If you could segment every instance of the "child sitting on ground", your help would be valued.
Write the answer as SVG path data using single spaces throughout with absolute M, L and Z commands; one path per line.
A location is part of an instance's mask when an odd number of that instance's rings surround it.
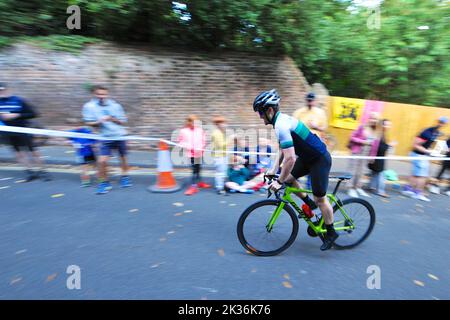
M 232 164 L 228 171 L 228 175 L 229 181 L 225 183 L 226 186 L 230 192 L 238 192 L 250 194 L 255 192 L 255 190 L 261 188 L 264 183 L 262 180 L 262 173 L 251 180 L 247 181 L 250 176 L 250 171 L 244 166 L 245 162 L 245 158 L 237 155 L 232 155 Z

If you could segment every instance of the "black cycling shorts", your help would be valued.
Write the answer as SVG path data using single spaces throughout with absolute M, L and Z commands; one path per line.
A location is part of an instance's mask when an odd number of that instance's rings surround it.
M 317 158 L 310 162 L 306 162 L 299 157 L 296 161 L 291 173 L 296 179 L 304 176 L 309 174 L 311 179 L 311 185 L 314 196 L 321 197 L 325 196 L 327 192 L 328 185 L 329 179 L 329 174 L 332 164 L 332 160 L 329 152 L 324 153 Z

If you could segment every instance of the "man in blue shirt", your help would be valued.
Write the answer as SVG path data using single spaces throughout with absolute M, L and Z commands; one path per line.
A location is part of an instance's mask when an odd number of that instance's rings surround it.
M 33 136 L 28 134 L 3 132 L 1 134 L 4 141 L 12 147 L 15 153 L 17 161 L 26 168 L 26 181 L 30 181 L 41 177 L 45 181 L 51 180 L 50 175 L 43 169 L 44 165 L 41 159 L 40 155 L 37 151 L 33 142 Z M 0 125 L 3 125 L 19 127 L 25 127 L 29 126 L 29 120 L 37 117 L 37 114 L 32 106 L 20 97 L 11 95 L 10 91 L 5 83 L 0 83 Z M 39 168 L 36 172 L 32 170 L 33 166 L 37 166 Z
M 121 105 L 113 100 L 108 98 L 108 88 L 101 86 L 95 86 L 92 91 L 95 97 L 85 104 L 82 112 L 84 120 L 86 124 L 98 128 L 102 136 L 111 139 L 100 141 L 100 155 L 98 161 L 98 172 L 99 182 L 97 194 L 104 194 L 110 191 L 112 187 L 108 180 L 107 167 L 109 159 L 113 150 L 117 150 L 119 154 L 121 163 L 122 175 L 120 180 L 120 184 L 123 188 L 132 186 L 128 173 L 127 148 L 126 141 L 119 139 L 128 133 L 124 127 L 127 122 L 127 118 Z
M 429 174 L 429 160 L 416 159 L 412 161 L 413 169 L 412 175 L 409 180 L 410 184 L 405 186 L 402 192 L 404 195 L 412 197 L 412 198 L 428 202 L 431 201 L 423 193 Z M 410 155 L 418 158 L 428 156 L 432 153 L 432 145 L 439 136 L 442 135 L 440 129 L 448 123 L 448 118 L 444 117 L 440 117 L 438 120 L 437 125 L 424 130 L 415 138 L 412 151 Z

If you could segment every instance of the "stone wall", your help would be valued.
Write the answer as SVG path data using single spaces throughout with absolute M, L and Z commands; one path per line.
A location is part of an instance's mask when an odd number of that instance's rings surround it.
M 289 113 L 304 105 L 304 95 L 311 88 L 291 58 L 285 57 L 260 56 L 244 53 L 224 53 L 218 54 L 182 51 L 162 48 L 117 45 L 112 43 L 91 44 L 78 55 L 62 52 L 47 50 L 22 43 L 0 52 L 0 81 L 8 82 L 16 94 L 24 97 L 37 107 L 41 115 L 39 121 L 48 128 L 60 129 L 67 128 L 66 119 L 80 117 L 81 107 L 90 97 L 89 86 L 95 84 L 103 84 L 109 87 L 111 96 L 123 105 L 130 119 L 129 125 L 130 133 L 148 136 L 170 138 L 171 132 L 183 125 L 184 120 L 188 114 L 195 114 L 208 123 L 214 115 L 225 115 L 232 127 L 261 126 L 261 122 L 252 110 L 253 99 L 262 90 L 277 88 L 282 96 L 282 110 Z

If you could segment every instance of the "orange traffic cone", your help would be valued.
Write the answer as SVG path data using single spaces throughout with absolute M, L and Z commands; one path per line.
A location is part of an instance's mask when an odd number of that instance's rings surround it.
M 160 193 L 173 192 L 180 191 L 181 187 L 176 181 L 172 174 L 173 169 L 170 157 L 170 152 L 168 146 L 164 141 L 160 141 L 159 145 L 158 158 L 158 176 L 156 184 L 147 188 L 151 192 L 156 192 Z

